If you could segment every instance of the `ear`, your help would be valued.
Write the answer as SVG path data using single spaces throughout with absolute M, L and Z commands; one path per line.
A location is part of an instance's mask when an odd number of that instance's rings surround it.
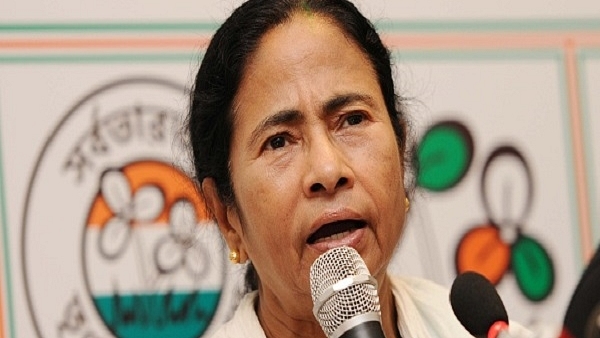
M 226 242 L 230 250 L 238 252 L 240 256 L 240 262 L 245 262 L 248 258 L 242 238 L 243 233 L 242 230 L 240 218 L 234 207 L 228 206 L 222 201 L 218 194 L 216 184 L 213 178 L 208 177 L 202 180 L 202 191 L 207 205 L 209 209 L 216 221 L 220 231 Z

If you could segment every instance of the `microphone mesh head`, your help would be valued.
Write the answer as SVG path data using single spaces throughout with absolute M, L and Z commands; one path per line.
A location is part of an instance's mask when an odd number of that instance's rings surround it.
M 348 286 L 331 296 L 315 314 L 317 320 L 328 337 L 343 323 L 347 320 L 361 314 L 374 313 L 380 314 L 379 300 L 376 285 L 369 283 L 362 283 Z M 311 291 L 313 302 L 322 301 L 321 297 L 326 289 L 345 278 L 360 275 L 370 275 L 368 268 L 356 250 L 345 246 L 331 249 L 318 257 L 312 265 L 310 271 L 310 277 Z

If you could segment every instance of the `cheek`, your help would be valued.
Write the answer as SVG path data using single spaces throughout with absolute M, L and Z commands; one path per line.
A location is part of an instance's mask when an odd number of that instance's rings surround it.
M 379 185 L 393 196 L 397 191 L 396 186 L 403 187 L 403 172 L 402 159 L 394 139 L 383 142 L 379 142 L 366 148 L 361 159 L 359 159 L 360 172 L 367 173 L 372 179 L 373 184 Z
M 284 204 L 292 193 L 291 186 L 294 184 L 287 178 L 291 175 L 284 171 L 274 170 L 265 166 L 257 165 L 251 165 L 244 169 L 244 177 L 240 177 L 239 181 L 240 187 L 235 191 L 239 191 L 239 197 L 246 210 L 259 214 L 273 210 L 279 205 Z
M 378 147 L 371 147 L 367 156 L 360 160 L 360 172 L 364 187 L 375 203 L 379 219 L 386 229 L 391 226 L 395 229 L 400 229 L 404 219 L 405 201 L 405 191 L 403 179 L 403 171 L 402 160 L 394 138 L 394 142 L 380 142 Z
M 254 166 L 249 166 L 243 170 L 243 177 L 236 177 L 235 183 L 236 197 L 238 204 L 244 215 L 248 228 L 253 229 L 251 236 L 253 236 L 252 240 L 262 242 L 282 241 L 285 238 L 281 231 L 285 226 L 284 222 L 289 221 L 293 214 L 293 201 L 294 191 L 291 185 L 293 184 L 282 174 L 276 175 L 262 167 L 258 169 Z

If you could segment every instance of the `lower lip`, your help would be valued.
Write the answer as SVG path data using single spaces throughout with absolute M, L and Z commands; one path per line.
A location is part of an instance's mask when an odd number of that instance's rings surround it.
M 356 249 L 356 247 L 362 238 L 364 234 L 366 228 L 359 228 L 361 229 L 356 229 L 350 232 L 349 234 L 342 238 L 329 240 L 317 243 L 312 244 L 308 245 L 320 253 L 323 253 L 333 248 L 343 246 L 347 246 L 352 247 Z

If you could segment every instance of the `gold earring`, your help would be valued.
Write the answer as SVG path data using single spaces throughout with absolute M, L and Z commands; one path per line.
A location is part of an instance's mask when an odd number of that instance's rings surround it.
M 237 251 L 233 250 L 231 250 L 229 254 L 229 260 L 234 264 L 238 264 L 240 261 L 240 257 Z
M 410 208 L 410 201 L 407 196 L 406 198 L 405 196 L 405 212 L 409 212 L 408 211 Z

